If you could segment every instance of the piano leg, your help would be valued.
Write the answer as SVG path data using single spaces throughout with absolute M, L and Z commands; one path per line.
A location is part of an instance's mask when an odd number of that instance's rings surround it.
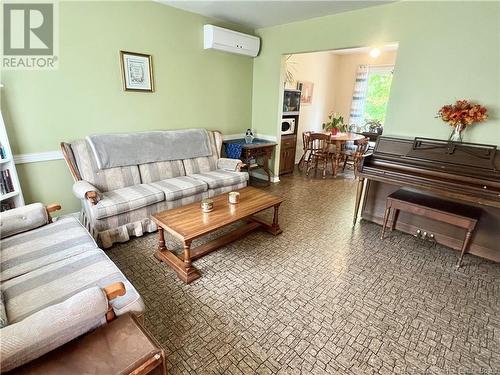
M 397 220 L 399 215 L 399 209 L 394 209 L 392 213 L 391 224 L 391 232 L 395 229 Z
M 383 224 L 381 234 L 381 239 L 384 239 L 385 229 L 386 229 L 389 217 L 390 216 L 391 206 L 387 205 L 386 206 L 384 216 Z
M 465 238 L 462 248 L 460 257 L 456 266 L 457 269 L 460 268 L 462 260 L 468 245 L 469 244 L 472 233 L 472 231 L 468 231 Z
M 357 221 L 359 209 L 361 202 L 362 197 L 364 188 L 364 181 L 365 179 L 360 177 L 359 179 L 358 177 L 358 183 L 357 187 L 356 196 L 355 206 L 353 222 L 354 227 Z

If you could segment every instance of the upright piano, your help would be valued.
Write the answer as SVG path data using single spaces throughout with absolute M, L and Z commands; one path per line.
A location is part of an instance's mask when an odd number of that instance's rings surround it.
M 467 204 L 481 208 L 482 216 L 470 245 L 469 252 L 495 261 L 500 261 L 500 153 L 495 145 L 459 143 L 427 138 L 400 138 L 380 136 L 372 153 L 365 157 L 358 167 L 357 173 L 358 179 L 354 217 L 354 225 L 357 220 L 359 208 L 362 207 L 361 214 L 363 218 L 380 224 L 382 221 L 386 197 L 396 190 L 402 187 L 449 200 Z M 451 248 L 459 249 L 463 239 L 463 231 L 445 223 L 438 223 L 429 219 L 402 214 L 398 220 L 398 229 L 408 233 L 414 233 L 419 229 L 433 234 L 436 241 Z

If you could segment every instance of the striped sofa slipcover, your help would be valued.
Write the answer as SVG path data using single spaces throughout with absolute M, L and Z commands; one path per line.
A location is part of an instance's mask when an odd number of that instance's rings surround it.
M 7 371 L 34 359 L 105 323 L 108 310 L 108 301 L 116 316 L 128 312 L 141 316 L 144 311 L 144 304 L 139 294 L 116 266 L 96 244 L 93 238 L 77 219 L 71 216 L 62 217 L 51 224 L 49 215 L 42 204 L 37 203 L 0 213 L 0 281 L 0 363 L 2 371 Z M 104 288 L 117 282 L 122 282 L 125 286 L 125 294 L 110 301 L 106 297 Z
M 63 154 L 75 181 L 73 192 L 82 201 L 82 207 L 80 220 L 103 248 L 110 248 L 114 243 L 128 241 L 131 236 L 142 236 L 144 232 L 156 232 L 157 226 L 150 218 L 152 214 L 245 187 L 249 178 L 248 172 L 240 172 L 241 160 L 221 158 L 222 136 L 220 132 L 208 131 L 212 155 L 179 160 L 161 161 L 144 164 L 99 169 L 95 157 L 87 140 L 77 140 L 70 143 L 61 143 Z

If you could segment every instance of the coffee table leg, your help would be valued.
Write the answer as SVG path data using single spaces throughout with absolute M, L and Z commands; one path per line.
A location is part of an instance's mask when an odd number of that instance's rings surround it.
M 156 258 L 161 262 L 163 262 L 168 263 L 168 259 L 170 254 L 173 254 L 167 249 L 166 244 L 164 236 L 164 229 L 159 226 L 158 227 L 158 245 L 157 249 L 154 254 L 155 258 Z
M 159 228 L 158 230 L 159 238 L 159 250 L 164 250 L 166 249 L 164 236 L 164 232 L 163 228 Z
M 184 242 L 183 246 L 184 248 L 184 259 L 182 260 L 174 253 L 166 247 L 163 228 L 158 227 L 159 242 L 157 251 L 155 253 L 155 257 L 159 260 L 169 265 L 177 274 L 179 278 L 188 284 L 200 277 L 198 270 L 191 265 L 190 248 L 191 242 Z
M 279 209 L 281 203 L 279 203 L 273 206 L 274 211 L 272 223 L 270 223 L 257 217 L 253 216 L 249 217 L 250 221 L 254 223 L 258 223 L 260 228 L 276 236 L 282 233 L 282 231 L 279 225 L 278 219 Z
M 200 274 L 198 270 L 192 266 L 191 256 L 190 251 L 191 253 L 191 241 L 183 241 L 183 259 L 184 267 L 183 272 L 178 274 L 181 279 L 187 284 L 191 283 L 191 282 L 200 277 Z
M 272 226 L 271 227 L 271 232 L 273 235 L 277 235 L 283 232 L 282 231 L 280 228 L 278 220 L 279 220 L 278 217 L 280 204 L 278 204 L 274 206 L 274 210 Z
M 190 249 L 191 243 L 190 241 L 186 241 L 183 245 L 184 251 L 184 266 L 186 274 L 188 273 L 191 268 L 192 264 L 190 254 Z

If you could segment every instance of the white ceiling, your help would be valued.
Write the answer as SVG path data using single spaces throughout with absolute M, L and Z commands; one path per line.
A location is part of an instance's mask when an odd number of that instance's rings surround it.
M 380 1 L 374 0 L 362 1 L 358 0 L 344 1 L 334 1 L 330 0 L 316 1 L 267 1 L 263 0 L 245 1 L 228 1 L 224 0 L 212 1 L 170 0 L 156 0 L 161 3 L 191 12 L 256 29 L 271 26 L 333 14 L 389 3 L 394 1 Z

